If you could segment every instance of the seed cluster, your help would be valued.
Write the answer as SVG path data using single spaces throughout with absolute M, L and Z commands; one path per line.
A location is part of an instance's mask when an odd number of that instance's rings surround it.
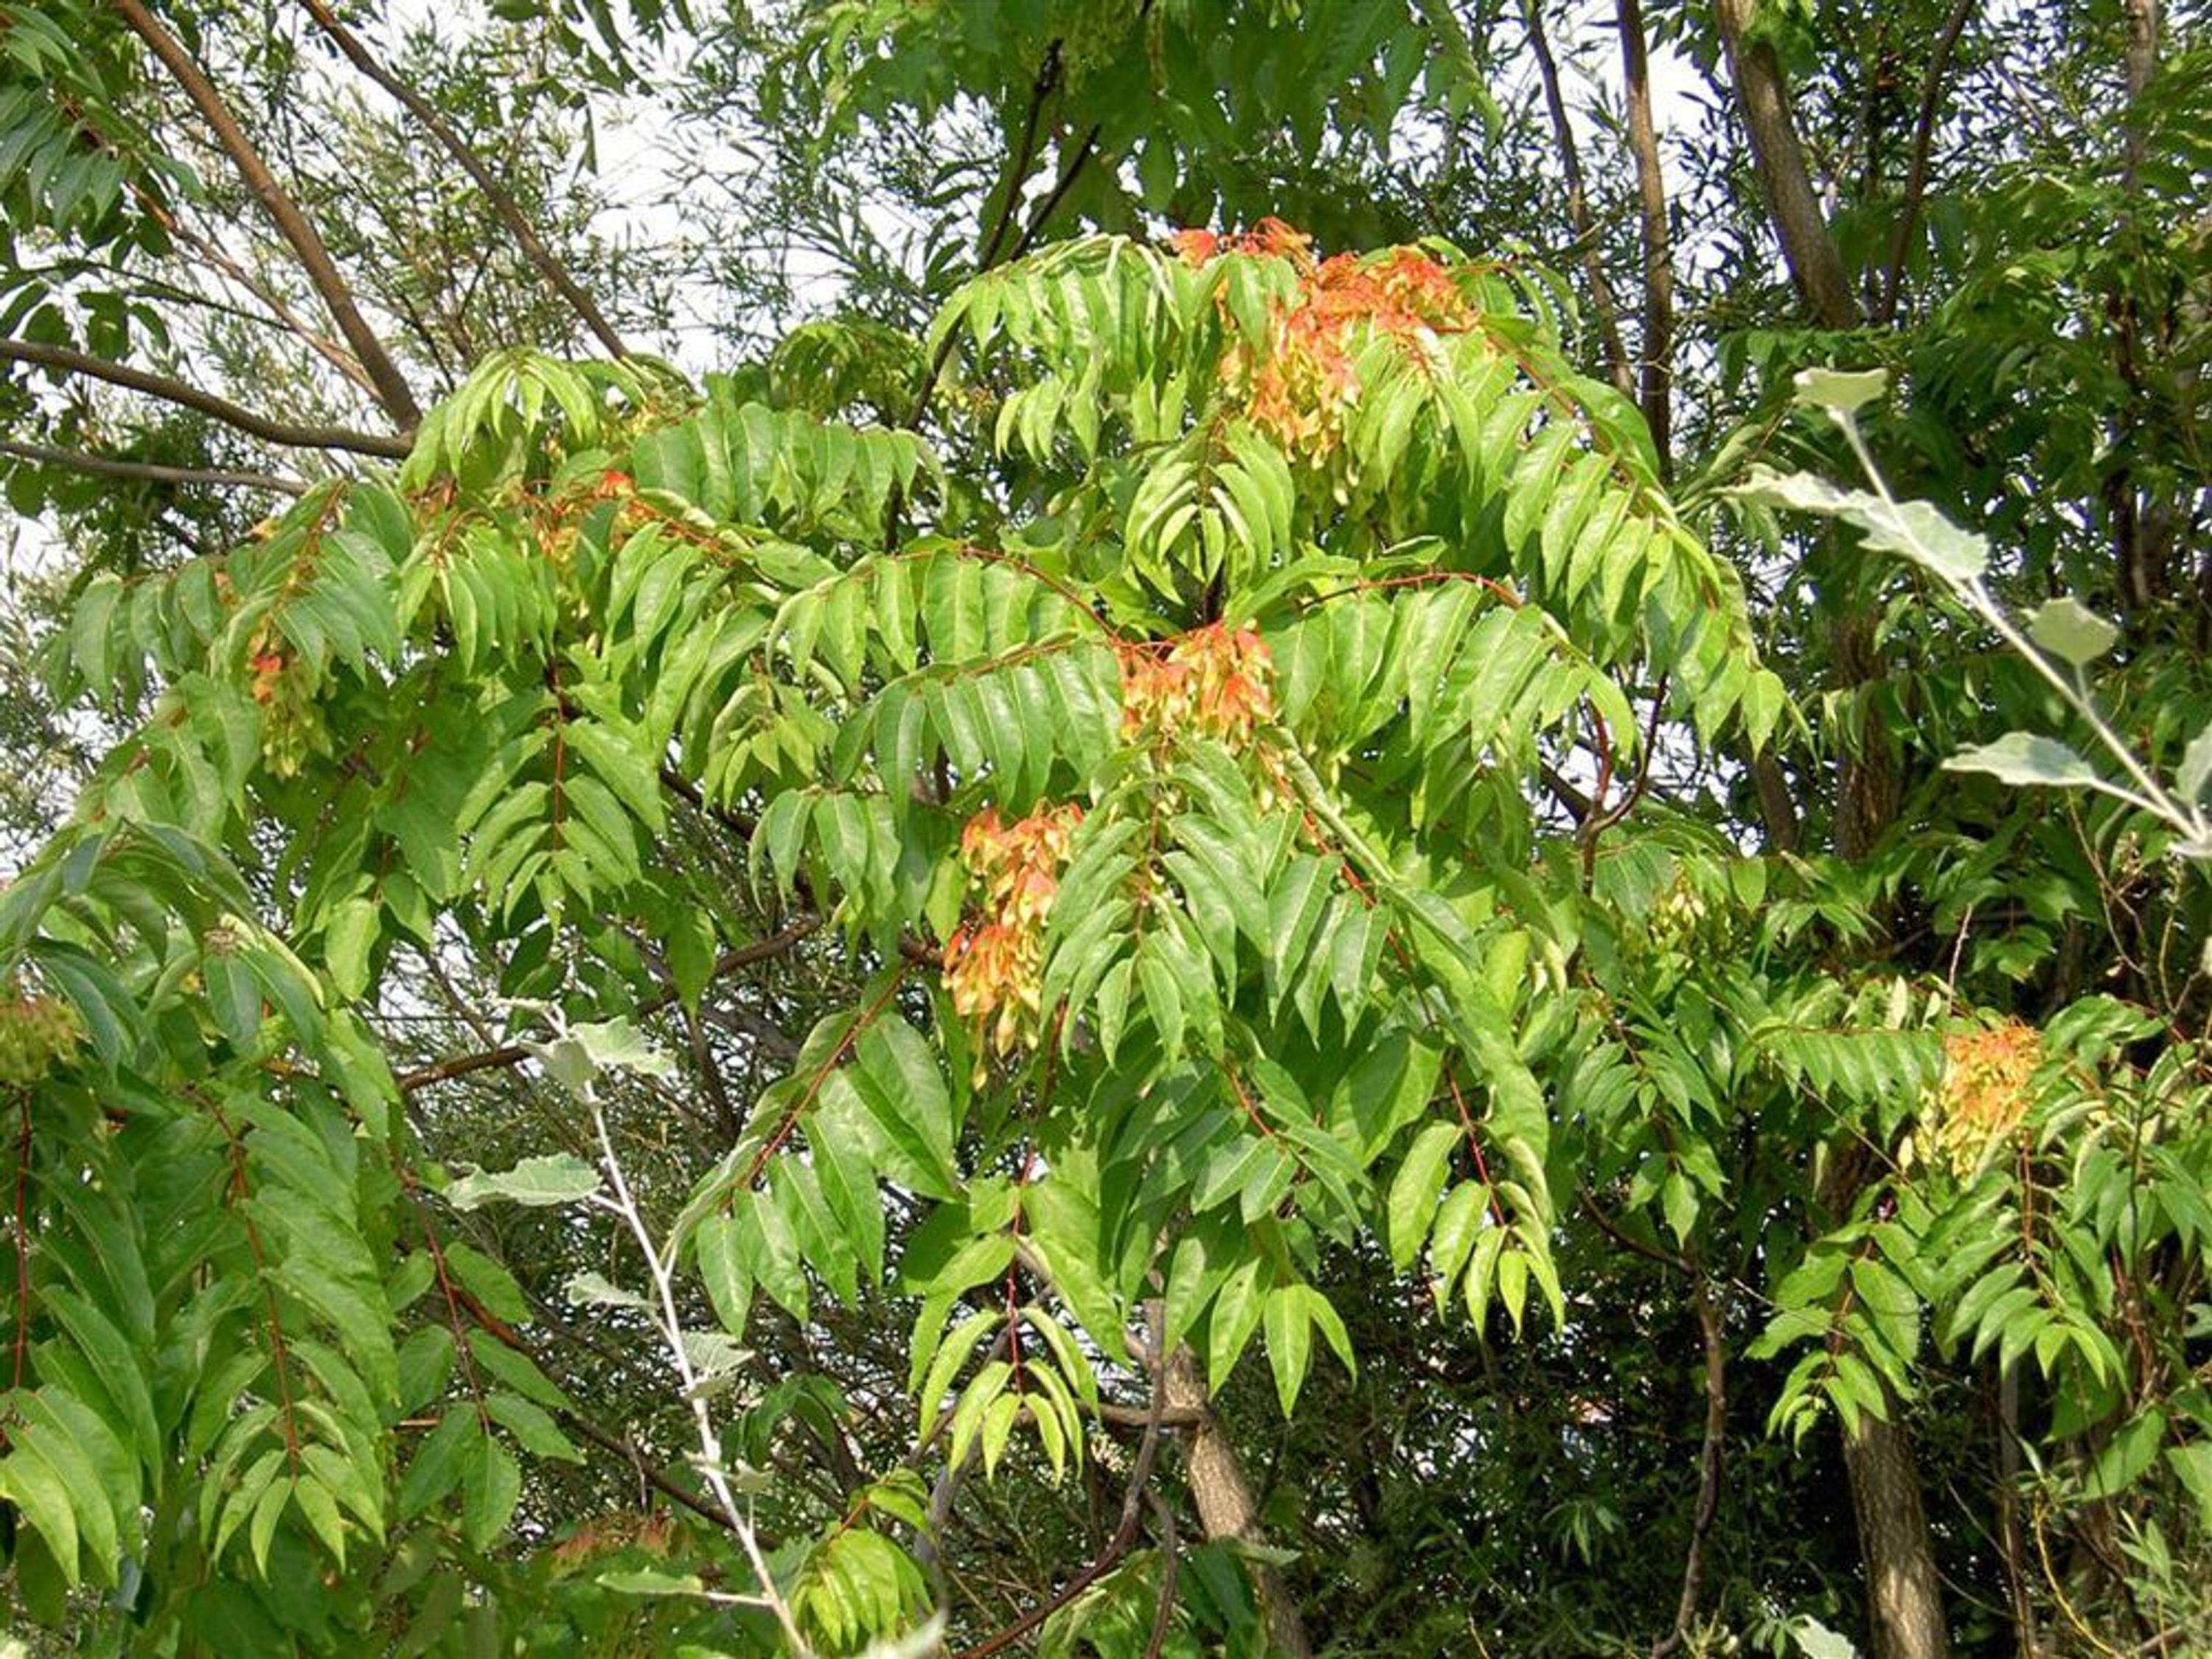
M 1294 454 L 1318 465 L 1341 443 L 1346 414 L 1359 394 L 1357 360 L 1361 350 L 1377 337 L 1418 348 L 1444 334 L 1464 332 L 1476 325 L 1477 313 L 1447 268 L 1418 250 L 1401 247 L 1371 258 L 1346 254 L 1316 261 L 1310 238 L 1274 219 L 1264 219 L 1251 232 L 1233 237 L 1197 229 L 1176 233 L 1170 243 L 1188 263 L 1200 268 L 1226 252 L 1289 259 L 1301 278 L 1297 298 L 1272 303 L 1267 343 L 1253 362 L 1249 346 L 1231 353 L 1221 366 L 1224 381 L 1244 381 L 1249 414 Z
M 59 998 L 30 992 L 12 980 L 0 988 L 0 1087 L 27 1087 L 40 1082 L 55 1067 L 74 1060 L 83 1038 L 82 1023 L 73 1007 Z
M 262 748 L 264 761 L 276 777 L 296 775 L 310 755 L 328 749 L 327 727 L 319 699 L 322 675 L 294 649 L 273 625 L 265 620 L 254 631 L 248 647 L 249 690 L 262 710 Z
M 1188 732 L 1210 737 L 1237 750 L 1249 746 L 1257 726 L 1273 718 L 1272 658 L 1266 645 L 1254 631 L 1217 623 L 1192 630 L 1167 641 L 1122 646 L 1119 652 L 1122 684 L 1122 733 L 1125 742 L 1152 734 L 1172 739 Z
M 2018 1022 L 2008 1022 L 1992 1028 L 1954 1034 L 1945 1038 L 1946 1067 L 1929 1133 L 1933 1151 L 1942 1153 L 1957 1174 L 1968 1175 L 1981 1164 L 1990 1150 L 2015 1132 L 2033 1103 L 2032 1078 L 2042 1058 L 2041 1039 L 2035 1028 Z
M 962 860 L 981 896 L 975 919 L 957 930 L 945 947 L 943 977 L 957 1015 L 975 1026 L 984 1057 L 1006 1055 L 1041 1041 L 1044 929 L 1084 812 L 1079 805 L 1042 805 L 1025 818 L 1005 823 L 995 807 L 987 807 L 964 826 L 961 844 Z M 1125 644 L 1117 648 L 1121 678 L 1121 733 L 1124 742 L 1172 744 L 1186 738 L 1206 738 L 1257 760 L 1263 799 L 1285 794 L 1278 756 L 1258 739 L 1260 727 L 1274 718 L 1273 669 L 1269 649 L 1255 631 L 1215 622 L 1165 641 Z
M 962 861 L 983 890 L 982 921 L 957 931 L 945 946 L 944 976 L 957 1013 L 975 1024 L 988 1049 L 1002 1056 L 1039 1037 L 1043 931 L 1083 810 L 1069 804 L 1040 810 L 1010 824 L 1002 824 L 995 808 L 987 808 L 967 824 L 962 836 Z

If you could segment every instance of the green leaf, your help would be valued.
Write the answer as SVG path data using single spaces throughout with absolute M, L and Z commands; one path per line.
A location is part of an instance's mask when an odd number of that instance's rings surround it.
M 2065 743 L 2041 735 L 2014 731 L 1987 744 L 1970 746 L 1942 763 L 1948 771 L 1986 773 L 2008 784 L 2072 787 L 2099 784 L 2103 781 L 2091 764 Z
M 1416 1137 L 1390 1186 L 1386 1206 L 1389 1247 L 1393 1266 L 1402 1272 L 1411 1265 L 1429 1233 L 1447 1176 L 1449 1156 L 1462 1133 L 1457 1126 L 1445 1121 L 1426 1125 Z
M 1820 366 L 1801 370 L 1793 379 L 1794 401 L 1801 407 L 1821 409 L 1838 416 L 1849 416 L 1884 394 L 1888 382 L 1887 370 L 1879 368 L 1849 372 Z
M 521 1483 L 520 1465 L 514 1455 L 496 1437 L 482 1432 L 463 1460 L 463 1520 L 465 1533 L 472 1548 L 484 1549 L 504 1531 L 519 1500 Z
M 444 1195 L 455 1209 L 471 1211 L 498 1200 L 531 1207 L 546 1207 L 580 1202 L 598 1194 L 601 1185 L 600 1173 L 592 1166 L 571 1154 L 557 1153 L 526 1158 L 510 1170 L 498 1172 L 475 1171 L 450 1183 Z
M 2119 630 L 2115 625 L 2089 610 L 2069 594 L 2045 601 L 2030 619 L 2028 631 L 2033 641 L 2052 657 L 2078 668 L 2105 655 L 2119 639 Z
M 1291 1418 L 1310 1364 L 1311 1328 L 1310 1310 L 1304 1297 L 1305 1285 L 1294 1284 L 1278 1286 L 1267 1295 L 1264 1314 L 1265 1338 L 1284 1417 Z

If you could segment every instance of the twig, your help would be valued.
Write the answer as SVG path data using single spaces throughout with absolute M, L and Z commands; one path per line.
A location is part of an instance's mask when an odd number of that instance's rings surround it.
M 296 496 L 305 494 L 308 486 L 301 481 L 258 472 L 184 467 L 109 457 L 9 440 L 0 440 L 0 453 L 23 461 L 90 475 L 160 483 L 195 483 L 262 490 Z
M 374 434 L 335 426 L 303 426 L 276 421 L 179 380 L 64 348 L 16 339 L 0 339 L 0 362 L 18 362 L 101 380 L 195 410 L 271 443 L 290 447 L 343 450 L 385 459 L 404 459 L 412 449 L 406 438 Z
M 396 1085 L 403 1094 L 481 1071 L 514 1066 L 530 1056 L 531 1050 L 521 1045 L 510 1044 L 432 1063 L 402 1074 Z M 724 952 L 714 963 L 713 972 L 717 978 L 750 964 L 784 954 L 821 927 L 819 917 L 805 914 L 765 939 Z M 640 1018 L 669 1007 L 678 1000 L 678 994 L 670 987 L 639 1001 L 633 1014 Z
M 1143 1502 L 1156 1461 L 1166 1399 L 1168 1362 L 1163 1352 L 1162 1314 L 1156 1303 L 1152 1315 L 1148 1359 L 1155 1372 L 1151 1417 L 1132 1467 L 1115 1532 L 1096 1558 L 1056 1593 L 983 1642 L 963 1651 L 957 1659 L 987 1659 L 1019 1640 L 1085 1591 L 1125 1558 L 1137 1540 Z
M 318 27 L 361 72 L 395 99 L 434 137 L 479 188 L 532 265 L 575 312 L 593 335 L 616 359 L 629 356 L 625 344 L 587 292 L 578 284 L 531 226 L 514 199 L 487 165 L 427 99 L 397 75 L 387 70 L 320 0 L 301 0 Z

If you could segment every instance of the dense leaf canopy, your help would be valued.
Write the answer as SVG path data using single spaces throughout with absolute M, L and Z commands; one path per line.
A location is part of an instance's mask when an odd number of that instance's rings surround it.
M 2204 363 L 2212 342 L 2212 58 L 2194 8 L 1376 3 L 1376 0 L 821 0 L 732 13 L 597 1 L 426 19 L 411 7 L 0 3 L 0 476 L 15 517 L 0 659 L 9 878 L 0 891 L 0 1131 L 9 1210 L 0 1518 L 12 1652 L 1209 1655 L 2192 1653 L 2212 1643 L 2212 919 Z

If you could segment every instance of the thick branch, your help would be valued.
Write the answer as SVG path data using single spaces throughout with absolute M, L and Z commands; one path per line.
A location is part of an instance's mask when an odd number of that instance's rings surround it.
M 294 495 L 304 494 L 307 486 L 301 481 L 263 473 L 182 467 L 104 456 L 0 439 L 0 455 L 91 475 L 159 483 L 194 483 L 258 489 Z
M 404 459 L 412 447 L 404 438 L 368 434 L 341 427 L 296 425 L 270 419 L 231 401 L 177 380 L 64 348 L 21 340 L 0 339 L 0 362 L 20 362 L 110 383 L 199 412 L 270 443 L 290 447 L 345 451 L 386 459 Z
M 1956 0 L 1932 49 L 1921 88 L 1910 163 L 1881 301 L 1880 320 L 1886 325 L 1893 321 L 1899 302 L 1903 274 L 1924 197 L 1935 125 L 1940 106 L 1942 80 L 1955 46 L 1977 0 Z
M 1586 181 L 1562 90 L 1557 65 L 1543 25 L 1540 0 L 1523 0 L 1525 29 L 1539 69 L 1544 96 L 1565 179 L 1569 220 L 1580 248 L 1601 343 L 1611 380 L 1625 398 L 1635 396 L 1635 385 L 1619 329 L 1617 303 L 1604 270 L 1599 239 L 1588 204 Z M 1448 27 L 1457 35 L 1455 56 L 1464 55 L 1468 73 L 1473 71 L 1473 52 L 1449 6 L 1425 8 L 1440 30 Z
M 531 226 L 514 199 L 487 165 L 428 100 L 397 75 L 387 70 L 320 0 L 301 0 L 315 23 L 360 72 L 394 98 L 435 137 L 479 188 L 532 265 L 574 310 L 600 343 L 617 359 L 628 356 L 627 347 L 589 295 L 575 281 Z
M 112 0 L 124 21 L 147 43 L 200 112 L 217 141 L 292 248 L 343 335 L 376 387 L 379 402 L 398 426 L 410 430 L 420 422 L 421 410 L 400 371 L 356 306 L 349 289 L 316 231 L 275 178 L 216 88 L 191 57 L 140 0 Z
M 1211 1409 L 1211 1396 L 1193 1352 L 1184 1345 L 1170 1356 L 1166 1368 L 1168 1405 L 1201 1411 L 1205 1419 L 1190 1433 L 1185 1451 L 1188 1481 L 1206 1538 L 1264 1543 L 1258 1507 L 1235 1449 Z M 1271 1651 L 1285 1659 L 1309 1659 L 1312 1650 L 1299 1609 L 1279 1567 L 1265 1560 L 1253 1563 L 1253 1575 L 1269 1634 Z
M 1816 322 L 1828 328 L 1850 328 L 1863 321 L 1840 253 L 1821 210 L 1796 127 L 1779 62 L 1771 44 L 1753 32 L 1759 0 L 1717 0 L 1716 12 L 1761 187 L 1795 285 Z
M 1664 475 L 1671 469 L 1671 409 L 1673 309 L 1673 277 L 1666 193 L 1652 106 L 1645 32 L 1639 0 L 1618 0 L 1617 16 L 1622 50 L 1630 144 L 1636 163 L 1639 193 L 1644 295 L 1638 396 Z

